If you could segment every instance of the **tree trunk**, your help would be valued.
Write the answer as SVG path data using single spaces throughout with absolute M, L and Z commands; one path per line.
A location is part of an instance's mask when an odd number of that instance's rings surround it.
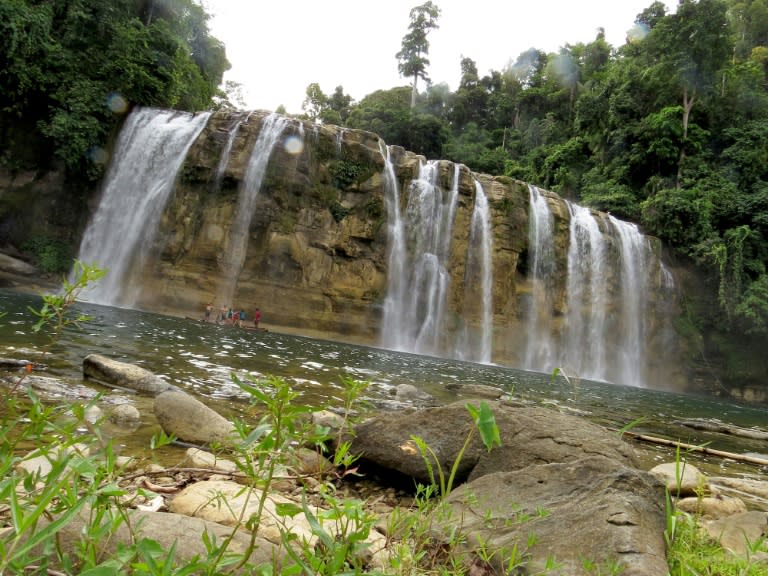
M 418 74 L 415 74 L 414 77 L 412 85 L 412 90 L 410 107 L 412 110 L 415 108 L 417 95 L 417 88 Z
M 696 98 L 695 88 L 689 99 L 688 87 L 685 87 L 683 93 L 683 127 L 682 142 L 680 147 L 680 151 L 678 163 L 678 168 L 676 180 L 676 188 L 681 188 L 683 164 L 686 157 L 686 144 L 690 114 Z

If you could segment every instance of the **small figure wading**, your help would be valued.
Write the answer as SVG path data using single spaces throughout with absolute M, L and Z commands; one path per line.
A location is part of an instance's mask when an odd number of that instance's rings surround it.
M 261 317 L 261 313 L 259 308 L 256 308 L 254 315 L 254 321 L 253 319 L 254 327 L 258 329 Z

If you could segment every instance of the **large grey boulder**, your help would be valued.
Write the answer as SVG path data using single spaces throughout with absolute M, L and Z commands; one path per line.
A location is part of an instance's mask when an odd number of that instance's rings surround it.
M 213 442 L 228 443 L 234 438 L 235 428 L 234 424 L 215 411 L 185 392 L 173 389 L 161 393 L 156 396 L 154 403 L 154 411 L 157 421 L 167 434 L 173 434 L 177 439 L 200 444 L 208 444 Z
M 0 252 L 0 270 L 2 270 L 6 273 L 24 276 L 31 276 L 39 274 L 39 270 L 33 266 L 23 261 L 6 254 Z
M 665 515 L 663 505 L 664 486 L 653 476 L 603 456 L 593 455 L 564 463 L 531 465 L 523 470 L 487 474 L 454 490 L 446 500 L 447 510 L 438 508 L 434 518 L 438 536 L 446 542 L 451 535 L 468 556 L 468 562 L 478 561 L 477 552 L 482 549 L 497 573 L 508 573 L 510 559 L 517 555 L 519 573 L 578 575 L 613 573 L 618 566 L 624 576 L 666 576 L 668 572 L 664 543 Z M 558 568 L 551 571 L 553 561 Z
M 100 556 L 104 558 L 116 555 L 118 545 L 128 545 L 144 537 L 157 541 L 164 550 L 169 550 L 175 545 L 174 561 L 179 567 L 189 563 L 196 557 L 207 558 L 209 554 L 204 541 L 204 534 L 218 545 L 222 544 L 231 536 L 227 549 L 227 553 L 242 555 L 248 553 L 251 565 L 272 564 L 273 560 L 279 565 L 285 553 L 281 548 L 258 536 L 254 537 L 250 533 L 199 518 L 172 513 L 126 510 L 129 527 L 124 521 L 108 536 L 93 542 Z M 88 516 L 85 510 L 60 529 L 58 533 L 64 556 L 75 557 L 77 546 L 83 537 Z M 38 528 L 42 529 L 47 522 L 42 520 Z M 235 573 L 252 573 L 245 569 Z M 254 546 L 250 546 L 253 537 Z
M 534 464 L 568 462 L 592 455 L 603 455 L 628 465 L 637 463 L 632 447 L 604 429 L 581 418 L 538 407 L 516 407 L 500 402 L 489 402 L 500 430 L 501 447 L 495 447 L 489 454 L 476 433 L 463 455 L 457 468 L 456 481 L 474 479 L 493 472 L 518 470 Z M 423 439 L 433 452 L 440 467 L 448 474 L 461 450 L 467 436 L 474 426 L 465 402 L 457 402 L 445 406 L 394 413 L 384 413 L 356 426 L 351 451 L 377 466 L 393 470 L 425 483 L 431 481 L 421 453 L 411 437 L 417 436 Z
M 172 388 L 172 385 L 148 370 L 133 364 L 121 362 L 98 354 L 90 354 L 83 359 L 83 370 L 84 376 L 105 384 L 149 394 L 155 395 Z

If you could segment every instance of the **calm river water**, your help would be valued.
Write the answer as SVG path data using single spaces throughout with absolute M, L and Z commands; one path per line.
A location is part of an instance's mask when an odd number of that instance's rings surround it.
M 332 404 L 342 396 L 341 378 L 346 376 L 370 382 L 365 399 L 379 407 L 400 408 L 392 393 L 399 383 L 413 384 L 443 403 L 459 398 L 456 391 L 461 385 L 480 384 L 495 387 L 514 397 L 536 403 L 548 403 L 617 429 L 643 416 L 648 419 L 633 430 L 660 435 L 690 443 L 712 442 L 709 447 L 741 453 L 768 454 L 768 442 L 698 431 L 676 424 L 675 420 L 697 418 L 712 419 L 743 427 L 768 427 L 768 408 L 742 405 L 729 401 L 583 380 L 567 382 L 565 378 L 492 365 L 463 362 L 271 332 L 255 332 L 138 311 L 83 304 L 77 308 L 92 317 L 78 328 L 68 328 L 45 361 L 51 367 L 46 374 L 59 377 L 71 383 L 82 384 L 82 358 L 91 353 L 100 353 L 121 361 L 139 364 L 229 414 L 247 414 L 248 400 L 231 380 L 232 374 L 257 376 L 272 375 L 288 379 L 301 394 L 300 402 L 315 406 Z M 7 312 L 0 322 L 0 357 L 28 357 L 48 343 L 47 336 L 31 331 L 36 318 L 27 307 L 40 308 L 40 297 L 0 291 L 0 312 Z M 712 460 L 714 467 L 725 465 Z

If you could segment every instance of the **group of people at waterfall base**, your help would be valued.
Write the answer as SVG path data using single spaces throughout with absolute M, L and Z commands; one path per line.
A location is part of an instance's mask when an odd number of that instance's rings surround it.
M 230 324 L 236 327 L 245 327 L 247 316 L 245 310 L 234 310 L 224 305 L 222 305 L 215 320 L 212 320 L 213 310 L 213 305 L 210 303 L 206 306 L 203 321 L 210 322 L 214 321 L 218 324 Z M 253 319 L 253 327 L 258 329 L 261 316 L 260 308 L 256 308 Z

